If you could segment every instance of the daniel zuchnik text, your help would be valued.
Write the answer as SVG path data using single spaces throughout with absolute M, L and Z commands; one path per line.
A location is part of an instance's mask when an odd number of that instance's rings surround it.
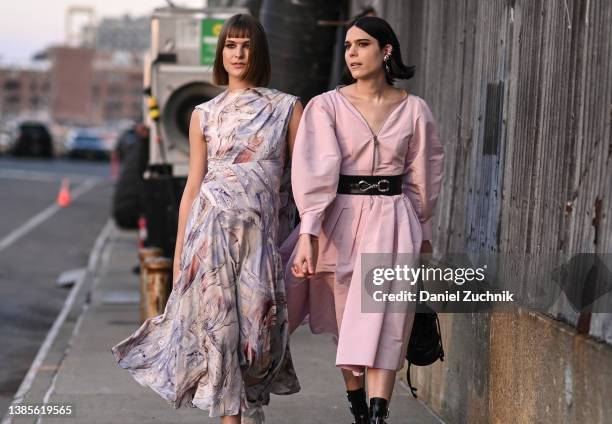
M 454 302 L 458 301 L 467 302 L 514 302 L 514 294 L 505 289 L 502 293 L 492 293 L 488 292 L 480 293 L 473 292 L 470 290 L 464 290 L 460 292 L 431 293 L 423 290 L 419 292 L 418 302 Z M 373 300 L 380 302 L 412 302 L 417 301 L 417 294 L 412 292 L 404 291 L 397 293 L 384 293 L 381 291 L 375 291 L 373 294 Z

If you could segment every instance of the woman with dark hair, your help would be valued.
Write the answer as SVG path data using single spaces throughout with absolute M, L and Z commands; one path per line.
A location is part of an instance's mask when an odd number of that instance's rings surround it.
M 127 369 L 140 384 L 151 388 L 177 408 L 184 404 L 208 410 L 211 417 L 221 417 L 221 423 L 263 423 L 264 418 L 261 406 L 269 403 L 269 394 L 292 394 L 300 389 L 293 367 L 289 347 L 288 319 L 282 262 L 278 249 L 280 195 L 279 190 L 284 166 L 292 149 L 302 109 L 296 97 L 266 87 L 270 78 L 270 62 L 266 36 L 260 23 L 248 15 L 235 15 L 224 24 L 219 37 L 213 73 L 216 84 L 227 85 L 227 89 L 211 100 L 196 106 L 191 118 L 189 172 L 180 207 L 173 275 L 174 286 L 163 314 L 146 320 L 138 330 L 112 349 L 120 367 Z
M 443 150 L 431 111 L 423 99 L 392 86 L 396 79 L 408 79 L 414 75 L 414 68 L 403 64 L 398 39 L 387 22 L 377 17 L 361 17 L 350 26 L 345 39 L 345 60 L 352 83 L 314 97 L 305 108 L 296 139 L 292 163 L 293 192 L 301 218 L 298 241 L 287 266 L 286 275 L 290 326 L 293 331 L 307 317 L 313 333 L 329 332 L 337 336 L 336 366 L 340 367 L 345 381 L 351 411 L 357 423 L 384 423 L 397 371 L 403 366 L 415 309 L 408 306 L 398 312 L 385 304 L 375 311 L 362 311 L 362 300 L 369 296 L 362 282 L 362 259 L 365 254 L 385 254 L 392 259 L 402 254 L 431 253 L 431 219 L 441 185 L 443 170 Z M 368 406 L 364 388 L 366 381 L 370 401 Z

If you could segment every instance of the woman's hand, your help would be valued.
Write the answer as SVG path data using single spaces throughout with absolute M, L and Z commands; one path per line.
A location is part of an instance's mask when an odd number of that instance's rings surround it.
M 421 246 L 420 253 L 423 254 L 432 254 L 433 252 L 433 248 L 431 244 L 430 240 L 423 240 Z
M 294 276 L 300 278 L 307 277 L 314 274 L 315 272 L 318 255 L 318 238 L 310 234 L 301 234 L 298 241 L 297 250 L 291 269 Z

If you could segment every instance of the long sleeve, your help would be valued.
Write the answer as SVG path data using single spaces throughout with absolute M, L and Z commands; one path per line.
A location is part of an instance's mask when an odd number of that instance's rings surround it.
M 408 171 L 404 177 L 403 184 L 403 191 L 409 198 L 419 218 L 423 234 L 423 240 L 430 240 L 432 236 L 432 228 L 431 219 L 441 189 L 444 167 L 444 151 L 438 133 L 436 124 L 428 105 L 420 98 L 415 113 L 415 126 L 413 135 L 410 141 L 406 160 L 408 165 Z
M 320 232 L 325 210 L 334 199 L 336 195 L 341 159 L 341 155 L 336 136 L 333 115 L 325 101 L 318 95 L 310 101 L 305 108 L 297 131 L 292 158 L 292 184 L 294 197 L 301 219 L 300 234 L 306 233 L 318 236 Z

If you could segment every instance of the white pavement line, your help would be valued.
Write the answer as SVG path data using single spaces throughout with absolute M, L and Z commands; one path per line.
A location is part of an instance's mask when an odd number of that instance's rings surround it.
M 82 181 L 93 178 L 91 176 L 79 174 L 65 174 L 57 172 L 45 172 L 30 170 L 4 169 L 0 169 L 0 178 L 32 181 L 41 182 L 60 181 L 64 178 L 68 178 L 73 181 Z M 99 180 L 105 179 L 102 177 L 93 177 L 94 179 Z
M 49 401 L 51 394 L 54 392 L 57 379 L 59 372 L 59 367 L 55 371 L 53 376 L 52 381 L 43 398 L 42 403 L 46 405 Z M 88 309 L 88 305 L 84 305 L 83 310 L 80 315 L 76 322 L 75 327 L 71 336 L 71 340 L 79 330 L 84 316 L 87 309 Z M 43 416 L 39 415 L 35 423 L 36 424 L 41 424 Z M 62 357 L 62 362 L 65 357 L 67 352 L 66 351 Z M 70 340 L 67 350 L 70 349 L 71 341 Z
M 100 248 L 94 250 L 90 256 L 88 263 L 87 272 L 93 274 L 95 269 L 97 269 L 94 280 L 91 286 L 91 290 L 93 291 L 100 281 L 100 274 L 105 272 L 109 263 L 111 250 L 108 243 L 104 242 Z M 78 318 L 70 338 L 66 349 L 62 356 L 61 362 L 66 357 L 72 347 L 72 344 L 75 337 L 79 332 L 83 320 L 90 305 L 85 304 Z M 57 380 L 59 373 L 59 366 L 55 371 L 51 383 L 44 396 L 42 402 L 44 404 L 48 404 L 52 394 L 54 393 Z M 36 424 L 41 424 L 42 422 L 43 415 L 39 415 L 35 423 Z M 97 265 L 99 260 L 101 261 L 101 265 Z M 102 253 L 101 259 L 98 259 Z M 111 222 L 109 221 L 107 225 Z
M 54 203 L 46 208 L 19 227 L 0 240 L 0 251 L 1 251 L 8 247 L 13 243 L 28 233 L 37 226 L 55 214 L 61 209 L 58 205 Z M 71 195 L 72 200 L 76 200 L 76 199 L 96 186 L 97 181 L 93 179 L 89 179 L 77 187 Z
M 13 400 L 10 406 L 15 406 L 22 403 L 26 394 L 29 392 L 39 370 L 73 305 L 80 288 L 84 283 L 87 277 L 89 278 L 96 267 L 102 250 L 106 243 L 112 231 L 115 227 L 113 222 L 110 218 L 98 236 L 89 257 L 87 270 L 72 288 L 59 314 L 55 320 L 28 371 L 15 395 Z M 11 424 L 13 417 L 9 416 L 7 407 L 7 412 L 0 424 Z

